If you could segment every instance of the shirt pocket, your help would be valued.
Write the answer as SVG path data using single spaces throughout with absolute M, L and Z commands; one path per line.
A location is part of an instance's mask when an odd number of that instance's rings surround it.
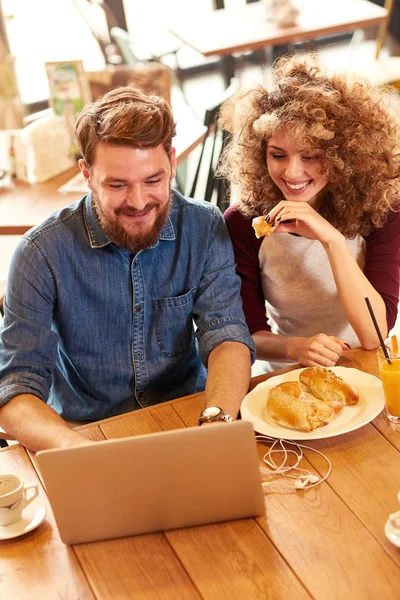
M 193 288 L 190 291 L 183 295 L 158 299 L 153 300 L 155 315 L 156 332 L 157 342 L 161 352 L 167 358 L 186 355 L 189 351 L 193 342 L 194 337 L 193 320 L 193 298 L 197 289 Z

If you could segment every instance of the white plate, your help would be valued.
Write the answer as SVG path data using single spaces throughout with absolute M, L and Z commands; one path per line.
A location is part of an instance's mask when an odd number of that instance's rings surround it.
M 15 538 L 31 531 L 41 524 L 45 517 L 46 513 L 45 507 L 40 498 L 36 498 L 26 507 L 22 513 L 22 519 L 13 524 L 5 526 L 0 526 L 0 541 Z
M 360 393 L 360 400 L 358 404 L 353 406 L 345 406 L 340 415 L 333 421 L 327 425 L 316 429 L 310 432 L 306 432 L 281 426 L 268 414 L 265 408 L 267 395 L 270 388 L 286 381 L 294 381 L 299 379 L 299 375 L 304 369 L 295 370 L 282 375 L 273 377 L 257 385 L 243 400 L 241 406 L 241 418 L 251 422 L 256 432 L 275 438 L 280 438 L 294 440 L 300 440 L 321 439 L 335 436 L 349 432 L 359 428 L 368 423 L 379 414 L 384 407 L 384 399 L 381 381 L 376 377 L 353 368 L 339 367 L 331 367 L 332 371 L 347 383 L 355 386 Z

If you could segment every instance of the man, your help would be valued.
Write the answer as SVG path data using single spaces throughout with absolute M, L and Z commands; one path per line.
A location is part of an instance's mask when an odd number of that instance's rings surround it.
M 85 439 L 65 421 L 97 420 L 199 391 L 204 388 L 207 365 L 206 404 L 209 409 L 201 420 L 235 418 L 249 384 L 252 342 L 245 324 L 240 301 L 240 280 L 236 274 L 231 244 L 221 213 L 210 204 L 186 199 L 169 188 L 177 165 L 172 143 L 175 127 L 170 107 L 164 100 L 129 88 L 117 88 L 82 110 L 77 120 L 76 135 L 82 156 L 80 167 L 90 191 L 82 200 L 56 213 L 24 236 L 13 258 L 5 300 L 5 315 L 0 341 L 0 426 L 32 450 L 83 443 Z

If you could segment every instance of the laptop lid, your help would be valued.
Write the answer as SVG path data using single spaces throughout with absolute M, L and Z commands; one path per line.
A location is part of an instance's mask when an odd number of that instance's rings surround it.
M 231 424 L 216 424 L 99 442 L 70 448 L 39 451 L 36 457 L 61 538 L 67 544 L 87 542 L 260 515 L 265 511 L 254 431 L 251 422 L 238 421 Z

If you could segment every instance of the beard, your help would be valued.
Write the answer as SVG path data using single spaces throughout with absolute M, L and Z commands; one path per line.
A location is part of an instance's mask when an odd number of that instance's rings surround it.
M 111 220 L 106 216 L 96 193 L 92 190 L 93 207 L 102 230 L 113 243 L 136 254 L 140 251 L 154 245 L 159 239 L 162 230 L 168 220 L 171 203 L 171 194 L 168 202 L 158 214 L 153 226 L 150 230 L 142 231 L 139 230 L 134 233 L 129 233 L 116 221 Z M 133 216 L 139 215 L 159 206 L 159 202 L 149 203 L 140 211 L 131 207 L 120 208 L 114 211 L 117 217 L 120 213 Z

